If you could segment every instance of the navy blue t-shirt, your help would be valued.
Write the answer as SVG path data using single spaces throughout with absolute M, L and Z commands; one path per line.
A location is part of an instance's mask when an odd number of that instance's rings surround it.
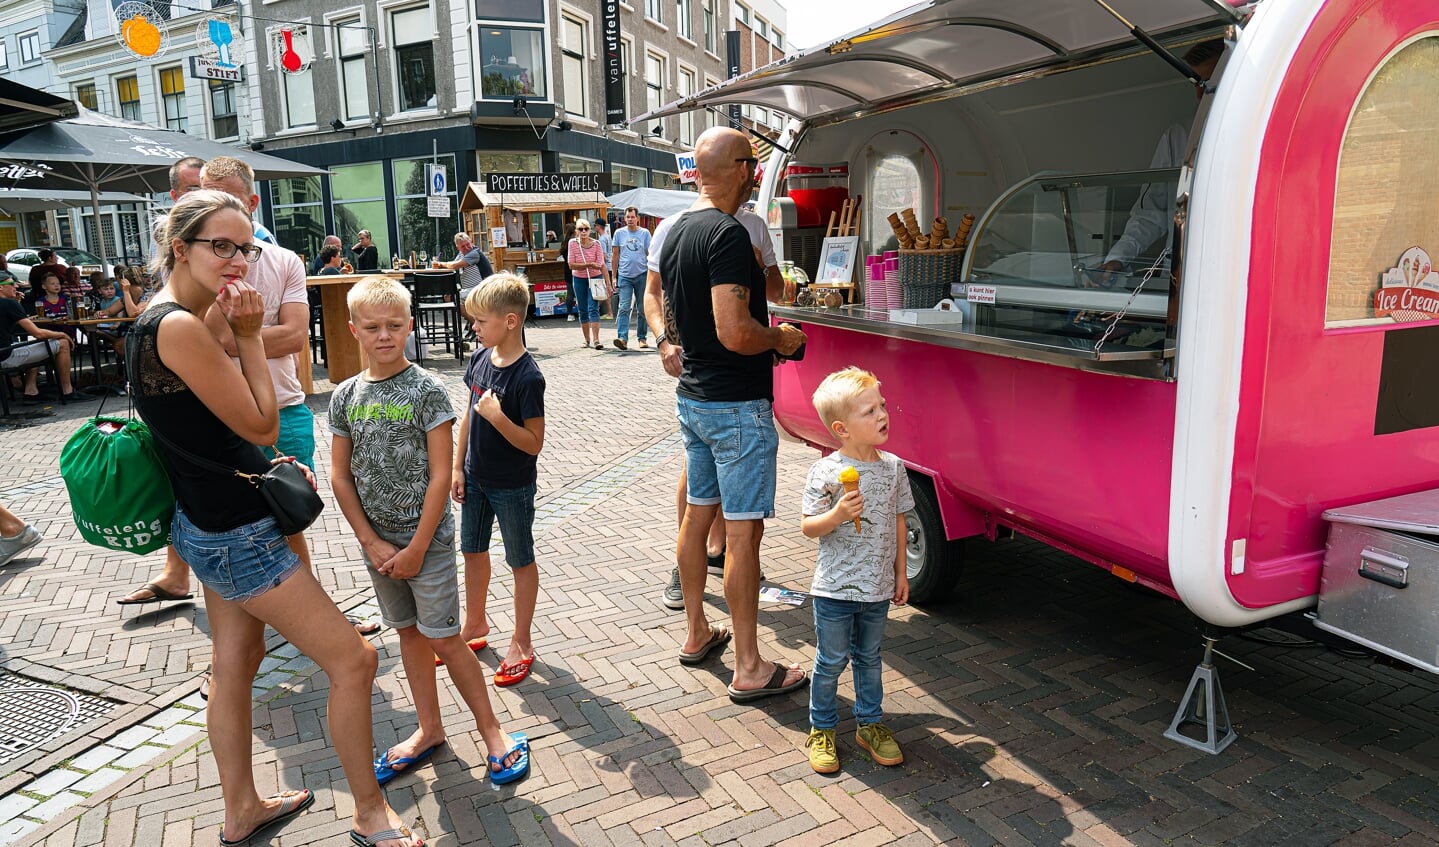
M 470 417 L 464 469 L 467 478 L 486 488 L 501 489 L 521 488 L 535 483 L 537 478 L 537 457 L 515 447 L 494 426 L 479 415 L 475 407 L 484 391 L 489 390 L 495 394 L 506 417 L 520 427 L 525 420 L 544 417 L 545 378 L 531 355 L 527 352 L 507 367 L 501 368 L 492 365 L 489 349 L 482 348 L 473 353 L 463 381 L 470 391 L 466 414 Z

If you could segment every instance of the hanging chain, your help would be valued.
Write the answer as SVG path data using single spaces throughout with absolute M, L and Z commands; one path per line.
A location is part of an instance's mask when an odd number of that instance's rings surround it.
M 1101 319 L 1107 321 L 1107 327 L 1095 345 L 1093 353 L 1098 354 L 1126 314 L 1135 299 L 1169 256 L 1170 248 L 1166 247 L 1161 252 L 1120 309 L 1108 315 L 1100 315 Z

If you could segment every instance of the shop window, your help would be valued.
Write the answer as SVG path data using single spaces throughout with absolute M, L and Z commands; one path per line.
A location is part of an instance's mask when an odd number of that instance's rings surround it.
M 545 20 L 543 0 L 476 0 L 476 19 L 481 20 L 499 20 L 541 23 Z
M 399 111 L 437 108 L 437 100 L 434 51 L 434 28 L 431 9 L 427 6 L 392 13 L 391 18 L 395 63 L 399 93 Z
M 588 114 L 586 68 L 587 28 L 584 21 L 567 16 L 562 16 L 561 35 L 561 50 L 563 59 L 562 80 L 564 94 L 563 105 L 567 113 L 583 117 Z
M 652 170 L 650 177 L 650 187 L 664 189 L 676 189 L 680 187 L 678 182 L 679 176 L 675 173 L 657 170 Z
M 365 52 L 368 46 L 368 33 L 357 18 L 336 22 L 336 42 L 341 90 L 341 117 L 346 120 L 363 120 L 369 117 L 370 110 L 368 100 L 369 82 L 367 76 Z
M 140 99 L 137 76 L 122 77 L 116 80 L 117 99 L 119 104 L 120 116 L 132 120 L 141 121 Z
M 561 154 L 558 158 L 559 173 L 598 173 L 603 171 L 602 161 Z
M 234 83 L 211 79 L 207 81 L 211 107 L 212 129 L 212 137 L 216 139 L 225 139 L 238 137 L 239 133 Z
M 392 161 L 393 181 L 399 240 L 399 254 L 406 256 L 411 252 L 432 258 L 442 255 L 453 258 L 453 237 L 461 228 L 455 189 L 457 185 L 454 154 L 443 154 L 435 158 L 396 159 Z M 451 214 L 449 218 L 432 218 L 428 216 L 426 166 L 433 162 L 445 167 L 447 172 Z
M 1388 323 L 1390 318 L 1376 318 L 1372 300 L 1384 273 L 1393 268 L 1412 282 L 1422 278 L 1425 268 L 1403 268 L 1402 256 L 1410 247 L 1419 246 L 1439 261 L 1439 231 L 1435 227 L 1434 197 L 1439 194 L 1439 112 L 1424 105 L 1432 101 L 1436 71 L 1439 67 L 1439 36 L 1414 41 L 1389 58 L 1372 79 L 1349 120 L 1339 158 L 1328 279 L 1326 318 L 1327 324 Z
M 182 67 L 176 67 L 160 70 L 160 78 L 163 110 L 166 128 L 182 132 L 188 131 L 188 122 L 185 95 L 185 81 Z
M 358 231 L 366 228 L 371 232 L 383 266 L 393 254 L 389 237 L 389 206 L 385 198 L 386 192 L 381 162 L 330 166 L 330 180 L 335 231 L 347 248 L 358 240 Z
M 480 27 L 480 51 L 482 59 L 482 98 L 505 99 L 521 96 L 545 98 L 549 97 L 545 77 L 545 52 L 543 32 L 537 29 L 496 27 L 485 25 Z
M 307 269 L 312 258 L 317 255 L 326 233 L 325 228 L 321 177 L 317 176 L 269 181 L 274 221 L 274 235 L 280 244 L 306 257 Z
M 21 64 L 28 64 L 40 60 L 41 56 L 40 41 L 38 32 L 32 32 L 19 35 L 18 40 Z
M 541 161 L 539 153 L 529 152 L 486 152 L 478 154 L 478 162 L 482 178 L 485 173 L 541 173 Z
M 716 0 L 703 0 L 703 33 L 704 41 L 703 46 L 705 50 L 713 54 L 717 54 L 717 29 Z
M 648 184 L 646 172 L 643 168 L 614 164 L 611 168 L 611 193 L 615 193 L 645 186 Z
M 78 103 L 88 109 L 92 110 L 99 110 L 96 87 L 92 82 L 87 84 L 77 85 L 75 89 L 75 98 Z

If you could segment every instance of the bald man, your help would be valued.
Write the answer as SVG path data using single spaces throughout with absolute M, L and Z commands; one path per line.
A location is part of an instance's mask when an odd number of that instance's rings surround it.
M 773 354 L 791 355 L 806 339 L 796 327 L 769 327 L 766 305 L 766 279 L 744 228 L 733 216 L 752 190 L 757 160 L 744 134 L 719 126 L 700 135 L 694 152 L 700 176 L 699 200 L 669 231 L 660 260 L 664 315 L 649 315 L 656 326 L 674 326 L 677 339 L 661 333 L 655 342 L 662 356 L 672 343 L 682 347 L 676 409 L 686 447 L 687 508 L 680 528 L 677 555 L 688 628 L 680 656 L 682 664 L 696 663 L 731 640 L 727 628 L 709 625 L 703 607 L 706 560 L 705 534 L 718 512 L 726 518 L 725 596 L 731 611 L 736 662 L 729 694 L 734 703 L 745 703 L 798 689 L 809 682 L 804 669 L 762 659 L 757 644 L 757 615 L 760 574 L 759 553 L 765 518 L 773 517 L 778 439 L 771 410 Z M 647 296 L 647 310 L 656 304 Z

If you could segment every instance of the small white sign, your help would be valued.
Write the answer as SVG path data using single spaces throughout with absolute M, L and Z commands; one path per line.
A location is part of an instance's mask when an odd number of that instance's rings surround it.
M 688 153 L 675 153 L 677 167 L 680 177 L 680 183 L 685 184 L 691 184 L 697 182 L 698 171 L 694 152 Z
M 450 198 L 447 194 L 440 196 L 429 196 L 427 199 L 428 216 L 434 218 L 444 218 L 451 217 L 450 204 Z
M 979 285 L 971 283 L 967 285 L 966 297 L 969 303 L 995 304 L 996 300 L 996 286 L 988 285 Z
M 507 245 L 507 232 L 504 226 L 490 228 L 490 234 L 491 248 L 499 247 L 503 247 Z

